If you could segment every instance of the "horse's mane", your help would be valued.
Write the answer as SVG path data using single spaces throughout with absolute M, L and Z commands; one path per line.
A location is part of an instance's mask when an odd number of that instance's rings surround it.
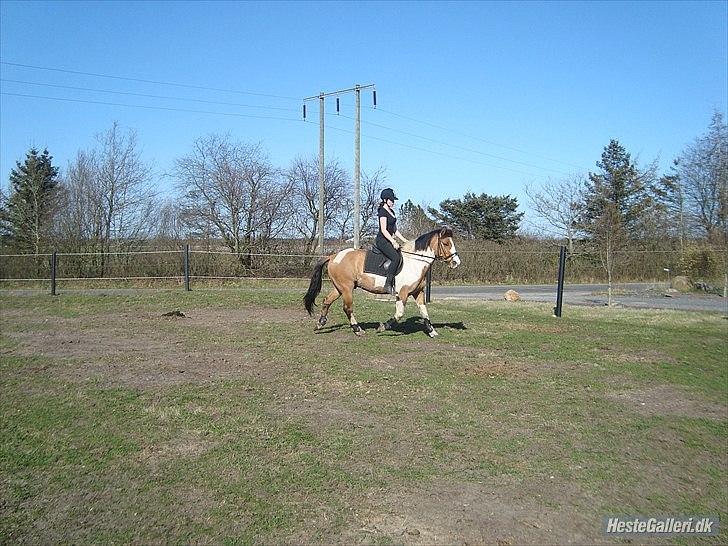
M 445 227 L 440 229 L 436 229 L 421 235 L 414 241 L 414 252 L 423 251 L 427 249 L 432 238 L 440 235 L 446 237 L 452 237 L 453 235 L 452 229 L 448 227 Z

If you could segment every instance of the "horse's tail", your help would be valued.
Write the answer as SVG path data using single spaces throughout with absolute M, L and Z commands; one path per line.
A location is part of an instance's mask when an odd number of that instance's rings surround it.
M 325 265 L 331 258 L 330 256 L 322 259 L 318 262 L 313 271 L 313 272 L 308 290 L 303 299 L 304 305 L 309 315 L 313 315 L 313 309 L 315 305 L 315 300 L 321 290 L 322 284 L 323 269 Z

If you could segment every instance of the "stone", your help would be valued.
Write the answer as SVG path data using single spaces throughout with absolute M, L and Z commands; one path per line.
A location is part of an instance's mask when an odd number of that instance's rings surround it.
M 504 297 L 506 301 L 514 302 L 522 300 L 519 294 L 519 293 L 512 289 L 505 292 Z
M 676 276 L 672 278 L 671 287 L 672 288 L 681 292 L 687 292 L 692 290 L 692 284 L 687 276 Z

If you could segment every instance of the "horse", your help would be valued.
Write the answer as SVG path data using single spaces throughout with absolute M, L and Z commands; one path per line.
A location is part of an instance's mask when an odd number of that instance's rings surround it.
M 395 277 L 396 299 L 394 316 L 378 327 L 377 332 L 388 330 L 403 316 L 406 302 L 410 295 L 415 299 L 425 326 L 426 333 L 432 338 L 438 335 L 430 320 L 425 303 L 425 284 L 426 274 L 435 260 L 445 261 L 453 270 L 461 263 L 453 239 L 453 230 L 447 226 L 423 234 L 402 246 L 401 268 Z M 324 265 L 328 264 L 328 275 L 334 287 L 324 299 L 316 330 L 320 330 L 326 324 L 329 308 L 339 297 L 343 295 L 343 309 L 349 320 L 353 332 L 358 336 L 362 336 L 364 331 L 357 322 L 353 312 L 353 290 L 358 287 L 375 294 L 385 294 L 385 276 L 366 272 L 365 264 L 369 250 L 347 248 L 319 260 L 314 268 L 308 290 L 303 299 L 304 306 L 310 316 L 314 315 L 315 300 L 321 290 Z

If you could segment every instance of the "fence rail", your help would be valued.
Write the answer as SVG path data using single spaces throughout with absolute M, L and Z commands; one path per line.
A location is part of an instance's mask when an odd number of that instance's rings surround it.
M 215 249 L 202 249 L 186 246 L 175 250 L 163 249 L 128 250 L 107 252 L 59 252 L 43 254 L 0 254 L 0 287 L 7 287 L 12 283 L 55 282 L 129 282 L 136 283 L 171 282 L 182 284 L 189 290 L 191 282 L 217 281 L 224 282 L 252 280 L 291 281 L 309 279 L 313 264 L 324 255 L 298 252 L 296 247 L 282 248 L 280 252 L 249 251 L 241 254 Z M 559 245 L 503 245 L 480 243 L 476 246 L 463 242 L 457 245 L 462 261 L 461 266 L 453 270 L 438 262 L 433 265 L 433 279 L 442 284 L 469 283 L 492 284 L 506 283 L 521 284 L 555 284 L 558 276 Z M 624 250 L 615 253 L 614 282 L 667 282 L 672 275 L 685 274 L 722 286 L 728 260 L 728 251 L 702 248 L 692 255 L 672 249 Z M 598 254 L 579 251 L 566 256 L 566 282 L 605 283 L 607 276 Z

